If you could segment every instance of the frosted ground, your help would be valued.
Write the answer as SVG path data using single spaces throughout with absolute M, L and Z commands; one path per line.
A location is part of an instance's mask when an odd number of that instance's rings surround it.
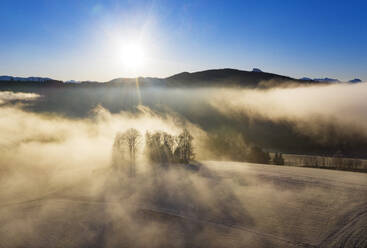
M 176 169 L 154 172 L 141 169 L 133 179 L 123 178 L 109 169 L 87 170 L 77 171 L 86 176 L 73 178 L 75 171 L 60 172 L 58 177 L 49 181 L 48 186 L 38 188 L 39 195 L 30 197 L 25 194 L 9 195 L 2 194 L 0 210 L 0 247 L 175 247 L 367 247 L 367 174 L 361 173 L 306 168 L 227 162 L 206 161 L 196 169 Z M 58 181 L 69 181 L 61 187 Z

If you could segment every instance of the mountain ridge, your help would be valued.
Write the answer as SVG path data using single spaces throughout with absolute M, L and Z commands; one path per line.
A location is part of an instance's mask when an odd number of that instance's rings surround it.
M 88 84 L 92 85 L 97 84 L 107 84 L 112 85 L 136 83 L 137 79 L 142 86 L 150 85 L 161 86 L 188 87 L 203 86 L 238 86 L 253 87 L 264 86 L 264 82 L 271 82 L 272 86 L 286 82 L 299 84 L 316 83 L 337 83 L 342 82 L 337 79 L 329 78 L 316 78 L 312 79 L 307 77 L 296 79 L 291 77 L 263 71 L 255 67 L 252 71 L 250 71 L 228 68 L 224 68 L 222 69 L 213 69 L 191 72 L 181 72 L 165 78 L 153 77 L 146 77 L 128 78 L 122 77 L 103 82 L 99 81 L 79 81 L 71 80 L 63 81 L 45 77 L 24 77 L 0 76 L 0 81 L 5 82 L 23 82 L 44 83 L 57 82 L 72 85 L 84 85 Z M 363 82 L 359 79 L 354 79 L 347 82 L 348 83 L 352 83 Z

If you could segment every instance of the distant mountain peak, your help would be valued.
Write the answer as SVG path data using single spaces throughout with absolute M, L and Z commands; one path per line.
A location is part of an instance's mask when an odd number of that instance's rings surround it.
M 252 72 L 264 72 L 258 68 L 254 68 L 253 67 Z
M 323 82 L 334 83 L 342 82 L 337 79 L 325 77 L 326 78 L 316 78 L 312 79 L 308 77 L 303 77 L 298 80 L 305 81 L 310 81 Z M 348 83 L 358 83 L 362 82 L 362 80 L 357 78 L 354 79 L 350 80 L 349 79 Z M 345 81 L 341 81 L 343 82 L 347 82 Z
M 363 81 L 357 78 L 354 79 L 347 82 L 352 83 L 360 83 Z
M 313 81 L 313 79 L 307 77 L 303 77 L 298 80 L 307 81 Z
M 82 83 L 80 81 L 70 80 L 66 81 L 63 83 L 75 84 Z
M 337 79 L 335 79 L 326 77 L 324 78 L 314 78 L 313 81 L 324 82 L 341 82 Z

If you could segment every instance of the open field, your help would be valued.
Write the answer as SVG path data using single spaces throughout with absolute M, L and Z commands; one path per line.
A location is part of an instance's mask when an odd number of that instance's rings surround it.
M 173 247 L 367 247 L 367 175 L 363 173 L 323 170 L 318 169 L 230 162 L 207 161 L 202 164 L 199 171 L 173 169 L 149 179 L 150 173 L 139 171 L 136 178 L 122 183 L 106 170 L 82 172 L 86 175 L 83 180 L 72 182 L 63 188 L 45 189 L 40 196 L 30 199 L 25 196 L 13 196 L 12 201 L 1 199 L 0 214 L 0 247 Z

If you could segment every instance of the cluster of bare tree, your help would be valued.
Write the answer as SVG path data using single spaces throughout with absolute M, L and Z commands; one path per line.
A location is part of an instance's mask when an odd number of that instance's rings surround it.
M 182 163 L 187 164 L 189 161 L 194 159 L 194 154 L 192 140 L 193 142 L 193 137 L 187 129 L 184 129 L 178 136 L 174 136 L 165 132 L 160 131 L 156 131 L 152 133 L 147 132 L 145 136 L 145 150 L 150 161 L 154 163 L 159 164 L 163 167 L 167 167 L 170 163 Z M 135 176 L 136 158 L 138 147 L 142 140 L 142 136 L 139 131 L 133 128 L 131 128 L 122 133 L 117 133 L 113 146 L 113 165 L 115 169 L 119 171 L 124 170 L 130 176 Z
M 256 146 L 251 146 L 248 150 L 245 157 L 245 161 L 253 163 L 269 164 L 269 163 L 271 159 L 269 153 L 262 150 L 260 147 Z
M 282 153 L 278 153 L 276 152 L 272 158 L 269 153 L 269 152 L 264 151 L 261 147 L 255 146 L 251 146 L 247 151 L 245 154 L 245 158 L 244 160 L 248 162 L 265 164 L 284 165 L 284 159 L 282 155 Z
M 277 153 L 277 151 L 274 155 L 273 160 L 272 159 L 273 164 L 278 165 L 284 165 L 284 161 L 285 162 L 283 157 L 282 154 L 283 153 Z
M 146 151 L 149 159 L 153 162 L 161 164 L 164 166 L 166 166 L 171 163 L 182 163 L 186 164 L 190 162 L 189 161 L 194 159 L 194 154 L 192 142 L 193 141 L 193 137 L 186 128 L 182 133 L 177 136 L 173 136 L 165 132 L 157 131 L 153 133 L 146 132 Z

